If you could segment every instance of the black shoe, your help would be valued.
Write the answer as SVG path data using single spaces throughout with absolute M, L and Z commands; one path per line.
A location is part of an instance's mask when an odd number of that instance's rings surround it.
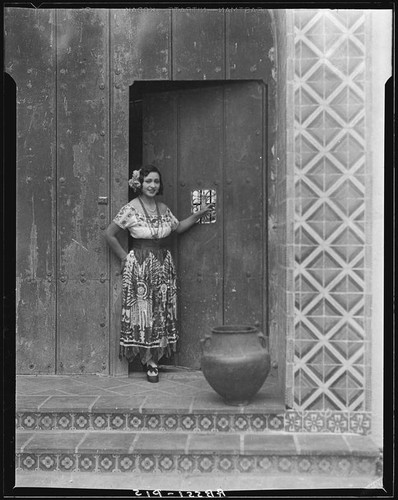
M 159 382 L 158 367 L 153 366 L 149 365 L 147 367 L 147 378 L 148 382 L 155 383 Z

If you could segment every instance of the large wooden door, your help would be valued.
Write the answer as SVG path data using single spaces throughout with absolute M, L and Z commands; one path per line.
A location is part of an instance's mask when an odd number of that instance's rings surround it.
M 197 189 L 215 189 L 217 194 L 216 223 L 198 224 L 176 239 L 174 252 L 179 278 L 179 306 L 180 336 L 177 364 L 193 368 L 200 368 L 200 339 L 214 326 L 224 324 L 252 324 L 266 331 L 266 227 L 265 122 L 265 87 L 260 81 L 211 83 L 180 86 L 178 90 L 152 91 L 143 94 L 143 162 L 157 164 L 163 173 L 165 192 L 163 198 L 180 220 L 191 213 L 191 192 Z

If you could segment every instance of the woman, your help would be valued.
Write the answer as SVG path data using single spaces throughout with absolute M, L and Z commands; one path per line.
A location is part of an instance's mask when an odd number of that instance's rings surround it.
M 105 232 L 106 240 L 113 251 L 121 260 L 122 286 L 122 315 L 120 345 L 120 357 L 125 356 L 130 362 L 138 353 L 147 371 L 148 382 L 158 382 L 158 363 L 163 355 L 169 356 L 176 351 L 176 343 L 178 339 L 176 313 L 176 271 L 170 251 L 165 247 L 166 239 L 173 231 L 181 233 L 189 229 L 205 214 L 215 207 L 211 204 L 179 222 L 164 203 L 157 201 L 156 196 L 163 194 L 163 184 L 160 172 L 155 166 L 149 165 L 135 171 L 129 182 L 136 196 L 120 210 Z M 127 229 L 134 240 L 132 250 L 127 254 L 117 238 L 119 232 Z

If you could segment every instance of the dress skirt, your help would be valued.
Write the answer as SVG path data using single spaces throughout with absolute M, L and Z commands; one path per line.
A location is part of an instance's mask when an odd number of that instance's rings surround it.
M 177 298 L 176 271 L 172 256 L 162 239 L 158 240 L 134 239 L 134 248 L 129 253 L 123 270 L 122 285 L 122 312 L 120 346 L 120 357 L 126 357 L 130 362 L 138 353 L 143 364 L 152 358 L 156 363 L 165 355 L 170 358 L 172 352 L 176 352 L 176 344 L 178 339 L 177 326 Z

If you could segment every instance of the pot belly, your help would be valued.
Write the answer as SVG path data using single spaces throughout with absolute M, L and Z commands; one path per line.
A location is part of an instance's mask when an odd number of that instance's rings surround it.
M 242 405 L 247 404 L 252 397 L 259 391 L 269 373 L 270 367 L 270 355 L 262 349 L 257 352 L 252 352 L 246 355 L 234 356 L 224 357 L 226 356 L 211 354 L 203 355 L 202 360 L 202 370 L 205 377 L 209 384 L 216 392 L 222 396 L 227 404 L 236 405 Z

